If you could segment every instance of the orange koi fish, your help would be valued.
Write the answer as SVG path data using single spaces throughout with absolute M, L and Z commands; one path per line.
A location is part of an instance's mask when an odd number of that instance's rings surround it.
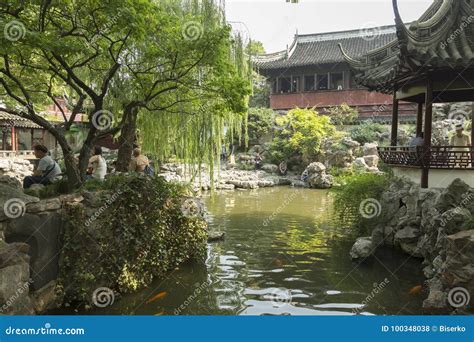
M 161 292 L 159 293 L 153 297 L 149 299 L 146 303 L 147 304 L 154 302 L 167 296 L 167 292 Z

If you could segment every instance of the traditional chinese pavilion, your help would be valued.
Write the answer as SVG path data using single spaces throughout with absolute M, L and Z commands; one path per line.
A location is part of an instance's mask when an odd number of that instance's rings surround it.
M 392 166 L 396 172 L 420 182 L 423 187 L 444 187 L 455 178 L 461 178 L 474 187 L 473 166 L 473 146 L 463 148 L 452 146 L 432 146 L 432 116 L 434 103 L 474 101 L 474 0 L 436 0 L 419 20 L 408 26 L 404 25 L 398 9 L 397 0 L 392 0 L 395 16 L 396 38 L 384 45 L 374 49 L 359 57 L 352 56 L 343 43 L 340 43 L 342 54 L 351 67 L 356 82 L 372 91 L 381 92 L 393 97 L 391 147 L 379 149 L 379 153 L 384 162 Z M 424 133 L 424 145 L 417 147 L 397 146 L 398 125 L 400 116 L 399 105 L 400 101 L 409 102 L 417 105 L 417 134 Z M 474 130 L 471 130 L 471 139 L 474 139 Z
M 0 126 L 1 130 L 0 139 L 0 158 L 5 157 L 11 157 L 18 156 L 26 158 L 34 158 L 33 151 L 33 146 L 37 144 L 42 144 L 46 146 L 51 150 L 56 149 L 56 140 L 53 135 L 42 127 L 27 119 L 4 112 L 0 112 Z M 47 120 L 55 124 L 59 124 L 64 122 L 64 118 L 69 119 L 71 112 L 67 109 L 65 98 L 57 98 L 55 103 L 50 105 L 42 115 Z M 75 122 L 79 124 L 84 120 L 81 114 L 76 117 Z M 75 136 L 68 137 L 71 143 L 74 143 Z
M 270 105 L 271 109 L 284 111 L 297 107 L 301 108 L 316 107 L 319 112 L 324 113 L 330 107 L 346 103 L 358 109 L 360 117 L 383 121 L 391 121 L 392 101 L 391 96 L 383 93 L 370 92 L 364 87 L 357 84 L 351 73 L 350 65 L 339 51 L 338 44 L 343 44 L 351 56 L 360 56 L 367 51 L 382 47 L 396 39 L 396 26 L 392 26 L 313 34 L 296 34 L 293 43 L 285 51 L 257 56 L 254 61 L 259 73 L 267 78 L 271 84 Z M 413 121 L 416 117 L 416 106 L 409 103 L 400 103 L 399 110 L 401 118 L 405 121 Z

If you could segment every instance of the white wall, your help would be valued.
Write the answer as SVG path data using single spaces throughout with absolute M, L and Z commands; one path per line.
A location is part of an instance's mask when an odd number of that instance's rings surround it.
M 456 178 L 459 178 L 469 185 L 469 186 L 474 188 L 474 170 L 450 170 L 434 169 L 430 169 L 429 174 L 429 188 L 445 188 L 449 186 Z M 418 184 L 422 183 L 421 182 L 421 169 L 411 168 L 393 167 L 394 174 L 399 177 L 405 177 Z

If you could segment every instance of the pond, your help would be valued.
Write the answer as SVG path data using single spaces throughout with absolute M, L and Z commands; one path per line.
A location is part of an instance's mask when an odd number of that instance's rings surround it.
M 208 245 L 208 256 L 205 263 L 190 262 L 171 272 L 167 278 L 155 281 L 151 286 L 137 293 L 124 295 L 111 306 L 78 313 L 85 314 L 183 315 L 285 315 L 426 314 L 422 308 L 423 293 L 409 293 L 412 288 L 423 283 L 421 262 L 406 255 L 392 250 L 380 252 L 369 261 L 360 265 L 349 258 L 349 251 L 355 239 L 354 231 L 338 224 L 332 218 L 330 193 L 326 191 L 283 187 L 247 191 L 220 192 L 206 197 L 210 230 L 225 232 L 225 240 Z

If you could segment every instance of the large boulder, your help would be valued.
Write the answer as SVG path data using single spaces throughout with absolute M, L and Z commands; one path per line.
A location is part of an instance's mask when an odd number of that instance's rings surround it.
M 402 250 L 411 255 L 417 257 L 422 257 L 421 252 L 417 245 L 418 245 L 418 240 L 421 235 L 421 233 L 417 227 L 408 226 L 396 232 L 394 238 L 395 244 L 400 246 Z
M 441 194 L 435 204 L 436 209 L 440 212 L 444 212 L 451 208 L 455 208 L 461 205 L 463 201 L 469 204 L 470 200 L 469 199 L 471 191 L 469 185 L 462 180 L 458 178 L 453 181 Z
M 5 231 L 5 238 L 7 242 L 22 242 L 27 243 L 30 247 L 29 255 L 31 256 L 30 265 L 32 272 L 31 276 L 33 281 L 32 288 L 37 289 L 42 287 L 52 280 L 57 279 L 59 272 L 60 239 L 63 223 L 61 216 L 58 212 L 42 212 L 37 214 L 33 214 L 27 213 L 18 218 L 8 222 Z
M 373 167 L 377 168 L 378 166 L 379 159 L 378 155 L 367 155 L 363 157 L 363 158 L 366 164 L 369 168 Z
M 357 172 L 367 172 L 369 168 L 364 158 L 363 157 L 359 157 L 354 160 L 352 164 L 352 168 Z
M 372 255 L 374 251 L 374 249 L 371 237 L 361 237 L 356 240 L 356 241 L 352 247 L 350 253 L 350 255 L 353 260 L 364 259 Z
M 26 205 L 30 203 L 34 203 L 39 201 L 39 198 L 27 195 L 20 189 L 11 186 L 4 183 L 0 183 L 0 221 L 21 217 L 26 211 Z
M 33 166 L 30 161 L 25 159 L 15 157 L 13 158 L 0 158 L 0 176 L 6 176 L 11 177 L 16 179 L 20 182 L 27 176 L 31 175 L 33 171 Z
M 32 314 L 33 312 L 31 303 L 28 295 L 31 282 L 29 262 L 30 258 L 28 254 L 29 246 L 24 243 L 14 243 L 10 244 L 0 241 L 0 303 L 4 305 L 2 308 L 2 314 Z
M 303 173 L 303 175 L 306 175 L 306 181 L 310 188 L 323 189 L 327 189 L 332 187 L 333 183 L 333 177 L 326 173 L 326 169 L 325 165 L 319 162 L 315 162 L 308 165 L 308 166 Z
M 467 289 L 469 293 L 474 293 L 474 229 L 470 230 L 464 231 L 451 235 L 447 237 L 447 244 L 446 261 L 443 266 L 442 271 L 442 276 L 444 284 L 449 288 L 458 287 L 463 287 Z M 474 302 L 472 304 L 474 307 Z
M 267 172 L 270 173 L 277 173 L 279 169 L 278 165 L 272 164 L 264 164 L 261 168 L 262 170 Z
M 356 148 L 360 147 L 360 143 L 354 140 L 349 137 L 344 137 L 341 141 L 342 144 L 350 148 Z
M 366 143 L 362 148 L 364 157 L 365 156 L 378 155 L 378 151 L 377 149 L 378 145 L 375 143 Z

